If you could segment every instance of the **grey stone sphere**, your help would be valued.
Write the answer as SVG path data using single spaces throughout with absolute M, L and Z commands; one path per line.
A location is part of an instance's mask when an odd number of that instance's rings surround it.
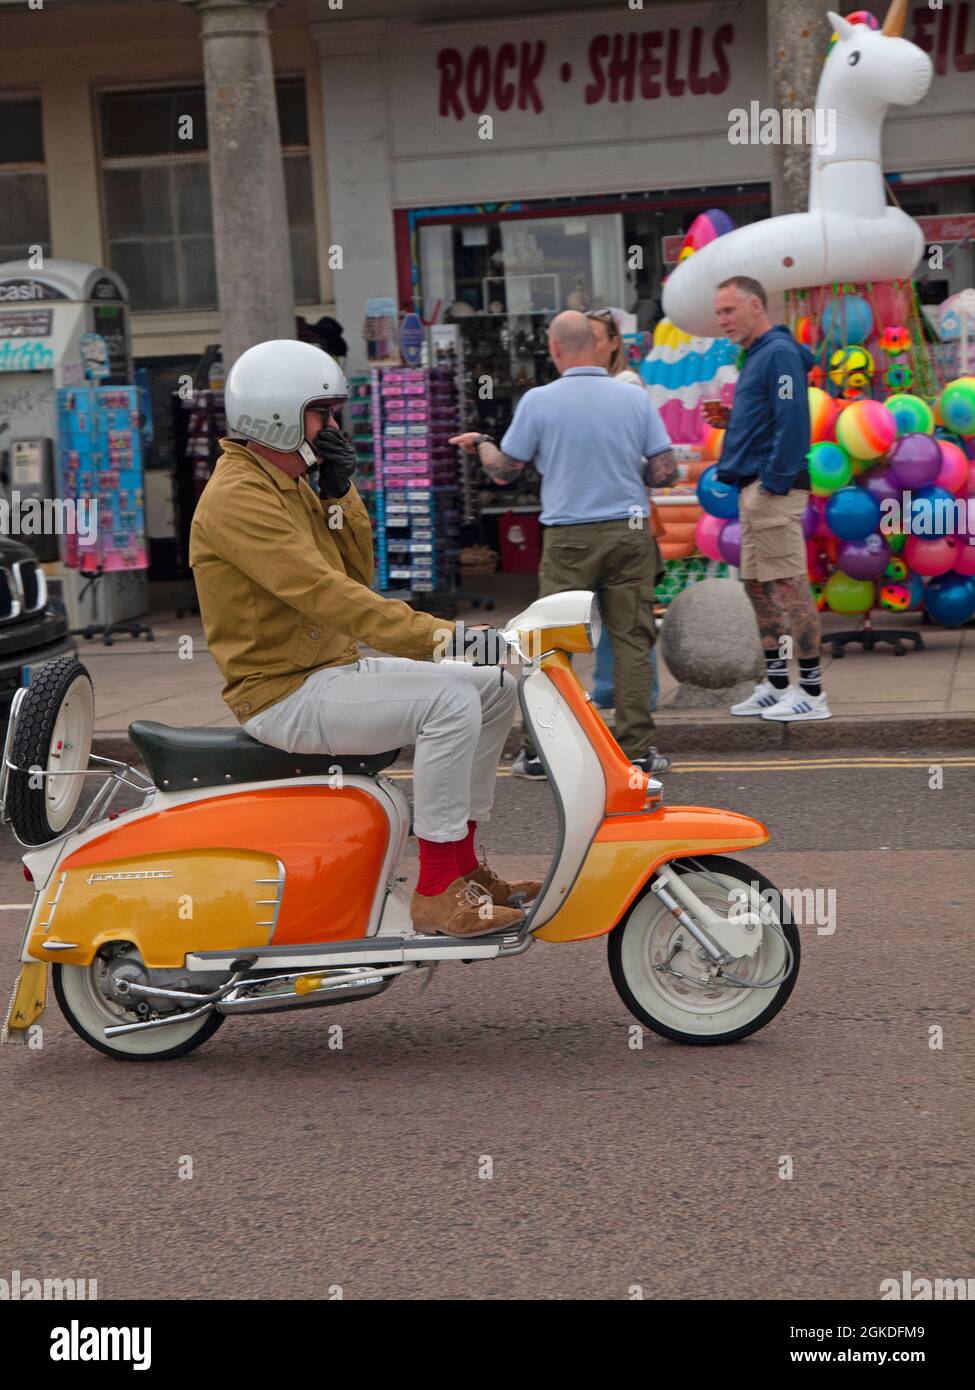
M 677 681 L 711 689 L 723 689 L 760 675 L 765 667 L 757 622 L 751 605 L 740 582 L 730 579 L 710 578 L 691 584 L 674 599 L 667 609 L 660 635 L 661 656 Z

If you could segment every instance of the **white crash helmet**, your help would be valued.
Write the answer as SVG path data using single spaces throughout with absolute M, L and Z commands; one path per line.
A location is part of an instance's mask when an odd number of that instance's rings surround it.
M 336 361 L 319 347 L 296 340 L 285 339 L 266 341 L 249 348 L 235 361 L 225 382 L 224 400 L 228 431 L 283 453 L 297 452 L 311 468 L 317 461 L 304 432 L 304 410 L 318 403 L 336 404 L 346 401 L 349 393 L 346 377 Z

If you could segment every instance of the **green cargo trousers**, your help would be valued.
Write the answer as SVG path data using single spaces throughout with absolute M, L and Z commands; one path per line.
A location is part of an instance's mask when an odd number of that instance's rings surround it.
M 543 552 L 539 572 L 539 598 L 567 590 L 583 589 L 596 591 L 604 627 L 609 631 L 613 649 L 616 722 L 613 734 L 629 758 L 644 757 L 654 741 L 655 726 L 650 710 L 652 675 L 648 657 L 656 636 L 653 618 L 653 599 L 660 552 L 646 522 L 642 527 L 632 527 L 627 519 L 588 523 L 548 527 L 544 529 Z M 534 756 L 533 744 L 526 735 L 522 746 Z

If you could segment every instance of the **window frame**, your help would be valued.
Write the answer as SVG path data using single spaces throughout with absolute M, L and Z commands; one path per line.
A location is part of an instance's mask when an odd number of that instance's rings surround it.
M 2 181 L 7 175 L 30 174 L 42 175 L 44 180 L 44 200 L 47 216 L 46 239 L 39 242 L 25 242 L 22 257 L 10 259 L 27 259 L 28 253 L 27 248 L 31 245 L 40 245 L 45 258 L 53 255 L 51 236 L 50 199 L 49 177 L 44 144 L 43 117 L 43 94 L 39 87 L 0 89 L 0 112 L 5 102 L 26 101 L 35 101 L 40 109 L 41 123 L 42 157 L 41 161 L 20 161 L 9 163 L 0 163 L 0 188 L 2 188 Z

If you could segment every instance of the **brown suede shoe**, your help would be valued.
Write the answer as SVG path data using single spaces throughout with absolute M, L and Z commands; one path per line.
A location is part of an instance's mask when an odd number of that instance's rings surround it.
M 464 876 L 466 880 L 484 889 L 489 895 L 496 906 L 506 906 L 513 893 L 524 893 L 526 902 L 536 898 L 541 888 L 541 881 L 520 881 L 508 882 L 499 878 L 483 859 L 474 870 Z
M 495 933 L 515 928 L 523 922 L 525 915 L 522 910 L 494 905 L 489 895 L 459 876 L 441 894 L 428 896 L 413 892 L 411 911 L 412 922 L 416 929 L 432 930 L 455 937 L 463 938 Z

